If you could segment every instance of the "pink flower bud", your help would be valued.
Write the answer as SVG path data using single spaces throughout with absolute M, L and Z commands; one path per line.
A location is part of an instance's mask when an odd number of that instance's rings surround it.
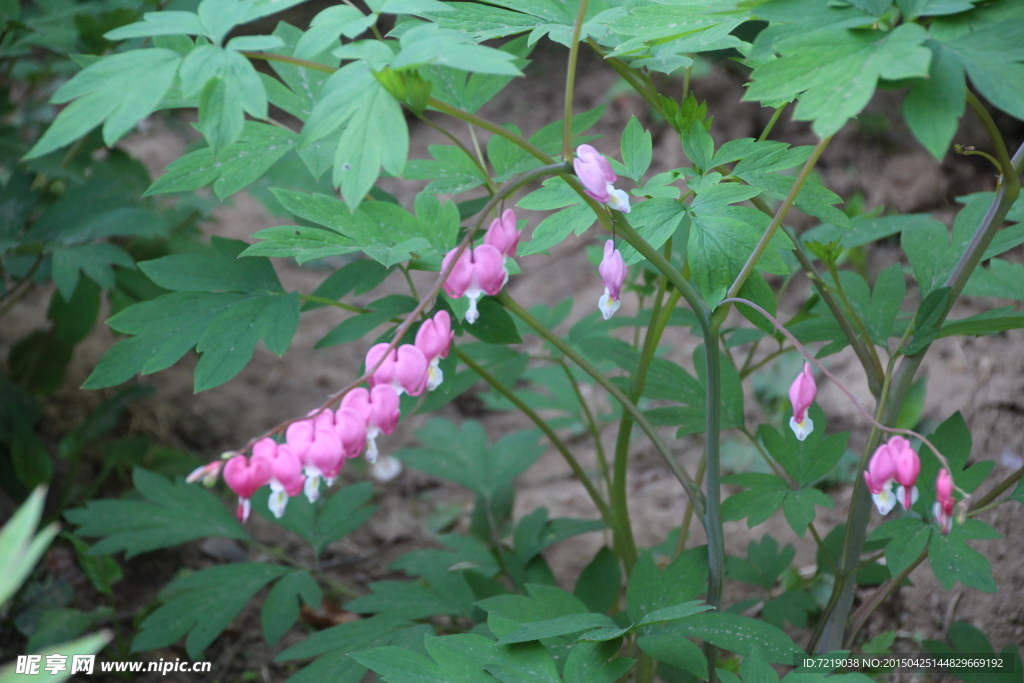
M 620 298 L 621 290 L 627 274 L 627 270 L 620 252 L 615 246 L 613 240 L 609 239 L 605 242 L 603 259 L 599 267 L 599 271 L 605 286 L 604 294 L 599 298 L 599 307 L 606 321 L 617 311 L 621 304 Z
M 493 246 L 504 256 L 511 257 L 515 256 L 520 237 L 517 227 L 516 218 L 513 209 L 505 209 L 500 218 L 493 220 L 484 237 L 484 243 Z
M 236 515 L 240 521 L 244 522 L 248 519 L 251 509 L 250 499 L 257 490 L 270 482 L 272 475 L 272 469 L 270 463 L 262 458 L 248 458 L 242 455 L 238 455 L 228 460 L 223 469 L 224 480 L 228 485 L 239 497 L 239 504 Z
M 509 275 L 505 265 L 504 258 L 499 250 L 490 244 L 482 244 L 472 249 L 466 249 L 459 257 L 444 284 L 445 291 L 451 298 L 459 298 L 465 295 L 470 299 L 470 307 L 464 319 L 471 324 L 478 319 L 477 301 L 485 294 L 495 296 L 507 281 Z M 451 262 L 457 249 L 453 249 L 444 257 L 442 269 L 446 269 Z
M 220 474 L 222 468 L 225 462 L 222 458 L 206 464 L 195 469 L 187 476 L 186 483 L 194 483 L 201 480 L 204 486 L 208 488 L 213 486 Z
M 612 208 L 628 214 L 631 209 L 628 195 L 622 190 L 615 188 L 613 184 L 617 178 L 606 158 L 590 145 L 584 144 L 577 148 L 577 157 L 574 161 L 574 169 L 586 193 L 595 200 L 608 205 Z
M 790 421 L 790 425 L 799 441 L 804 441 L 813 430 L 813 422 L 806 413 L 815 399 L 817 388 L 812 373 L 810 363 L 805 363 L 803 371 L 799 374 L 790 387 L 789 394 L 793 410 L 793 415 Z
M 956 503 L 953 493 L 954 486 L 952 478 L 946 469 L 941 469 L 937 475 L 936 486 L 936 501 L 933 507 L 933 515 L 940 527 L 941 531 L 944 535 L 951 531 Z
M 428 362 L 422 351 L 414 345 L 404 344 L 391 351 L 389 343 L 380 343 L 370 348 L 366 358 L 366 366 L 368 370 L 381 363 L 371 376 L 369 382 L 371 387 L 381 384 L 389 384 L 400 394 L 406 392 L 413 396 L 419 396 L 426 388 Z
M 612 170 L 609 161 L 593 147 L 587 144 L 583 144 L 578 147 L 576 152 L 577 156 L 574 160 L 574 169 L 587 194 L 597 201 L 607 203 L 609 199 L 609 189 L 611 185 L 618 178 Z

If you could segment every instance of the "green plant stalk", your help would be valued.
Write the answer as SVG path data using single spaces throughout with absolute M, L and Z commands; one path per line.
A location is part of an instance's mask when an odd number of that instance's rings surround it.
M 773 219 L 764 234 L 730 287 L 725 298 L 736 297 L 754 268 L 790 209 L 817 162 L 833 137 L 829 136 L 821 140 L 815 147 L 810 157 L 805 163 L 785 199 L 776 211 Z M 716 309 L 716 316 L 720 315 Z
M 1024 144 L 1011 159 L 998 150 L 1004 146 L 993 121 L 984 109 L 976 110 L 993 139 L 999 158 L 1007 163 L 993 201 L 945 284 L 951 290 L 947 307 L 937 324 L 941 325 L 991 241 L 1002 225 L 1007 213 L 1020 194 L 1021 185 L 1019 176 L 1024 165 Z M 821 635 L 815 642 L 816 652 L 836 651 L 844 641 L 844 632 L 852 604 L 855 582 L 843 580 L 857 564 L 866 534 L 871 502 L 866 487 L 861 486 L 858 472 L 844 544 L 841 571 L 821 622 Z M 885 412 L 881 414 L 879 421 L 890 425 L 898 416 L 899 410 L 930 345 L 913 355 L 903 357 L 893 377 L 887 392 L 889 399 Z
M 468 367 L 495 390 L 511 402 L 540 429 L 563 458 L 584 487 L 606 523 L 612 528 L 612 516 L 606 502 L 586 472 L 564 442 L 555 432 L 546 421 L 516 395 L 514 391 L 502 383 L 461 349 L 456 348 L 456 352 L 460 361 Z
M 538 321 L 517 303 L 506 291 L 502 291 L 497 297 L 507 310 L 536 331 L 539 336 L 553 345 L 610 393 L 622 406 L 624 411 L 636 421 L 651 440 L 678 480 L 693 504 L 703 511 L 704 507 L 704 498 L 698 486 L 681 467 L 656 430 L 632 401 L 602 373 L 593 366 L 570 346 Z M 623 546 L 627 551 L 631 550 L 632 558 L 626 555 L 623 561 L 630 560 L 627 565 L 630 569 L 636 560 L 636 551 L 631 529 L 618 527 L 623 519 L 628 519 L 628 511 L 624 511 L 612 503 L 612 510 L 618 529 L 616 533 L 621 533 L 624 537 Z M 620 502 L 624 507 L 625 501 Z
M 589 37 L 586 42 L 609 66 L 639 94 L 644 98 L 653 109 L 664 115 L 664 109 L 655 92 L 649 87 L 643 83 L 643 78 L 621 60 L 615 57 L 606 57 L 604 52 L 597 42 Z
M 768 136 L 785 110 L 789 103 L 783 103 L 780 107 L 776 108 L 772 116 L 764 129 L 758 138 L 759 143 L 765 141 Z
M 611 475 L 604 447 L 603 447 L 600 428 L 594 415 L 583 395 L 578 382 L 573 375 L 570 367 L 565 363 L 563 358 L 557 363 L 563 370 L 571 386 L 587 422 L 587 428 L 594 441 L 598 467 L 606 486 L 610 491 L 611 483 Z
M 880 393 L 883 381 L 883 372 L 880 364 L 876 365 L 877 355 L 871 353 L 865 344 L 857 334 L 852 323 L 847 316 L 846 312 L 820 277 L 813 263 L 796 235 L 783 225 L 783 229 L 795 247 L 794 254 L 828 308 L 840 326 L 866 373 L 869 389 L 876 398 Z
M 563 131 L 563 159 L 567 161 L 573 159 L 572 140 L 572 118 L 574 89 L 579 49 L 580 37 L 588 6 L 590 0 L 580 0 L 578 9 L 573 28 L 566 74 Z
M 644 240 L 632 227 L 621 212 L 613 212 L 622 237 L 663 274 L 689 304 L 701 328 L 705 347 L 706 413 L 705 445 L 706 473 L 707 482 L 703 509 L 697 508 L 702 515 L 708 543 L 709 573 L 707 603 L 720 610 L 724 578 L 725 549 L 721 513 L 720 451 L 721 402 L 720 351 L 718 329 L 712 325 L 711 313 L 690 283 L 655 249 Z M 711 683 L 716 679 L 714 665 L 717 658 L 717 648 L 706 642 L 705 655 L 710 663 Z M 697 501 L 696 496 L 691 496 L 691 501 Z
M 645 387 L 647 374 L 666 324 L 668 317 L 660 315 L 663 304 L 664 284 L 668 279 L 662 275 L 652 310 L 651 321 L 645 335 L 640 359 L 633 377 L 629 393 L 630 400 L 634 403 L 638 403 Z M 613 460 L 613 474 L 611 478 L 610 499 L 613 506 L 619 509 L 626 509 L 629 446 L 634 422 L 624 414 L 619 424 Z M 667 303 L 664 310 L 671 310 L 679 298 L 678 290 L 674 290 Z M 632 571 L 632 563 L 626 569 Z
M 684 550 L 688 539 L 693 517 L 694 510 L 692 506 L 687 504 L 676 545 L 674 557 L 678 557 Z M 702 456 L 699 463 L 697 473 L 695 479 L 699 485 L 703 483 L 706 472 L 706 458 Z

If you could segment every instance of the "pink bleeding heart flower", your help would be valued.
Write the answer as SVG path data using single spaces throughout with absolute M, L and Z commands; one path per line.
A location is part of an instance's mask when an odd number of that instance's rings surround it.
M 864 478 L 876 506 L 880 514 L 885 515 L 889 513 L 897 503 L 896 499 L 891 490 L 895 477 L 896 469 L 889 444 L 883 444 L 877 448 L 870 461 L 867 469 L 864 473 Z
M 495 247 L 504 257 L 515 257 L 520 235 L 517 229 L 516 217 L 512 209 L 506 209 L 501 216 L 493 221 L 486 232 L 483 243 Z
M 204 486 L 208 488 L 212 487 L 216 482 L 225 463 L 224 459 L 219 459 L 206 464 L 195 469 L 186 477 L 186 483 L 194 483 L 201 480 Z
M 304 490 L 305 480 L 302 463 L 287 445 L 280 445 L 276 450 L 271 461 L 272 477 L 270 482 L 271 494 L 268 501 L 268 507 L 275 517 L 279 519 L 284 515 L 289 498 L 300 494 Z
M 351 411 L 360 417 L 366 425 L 366 460 L 373 465 L 379 454 L 376 439 L 379 434 L 390 434 L 394 432 L 400 417 L 399 396 L 390 385 L 375 385 L 372 390 L 359 387 L 349 392 L 342 400 L 339 411 Z
M 392 350 L 387 342 L 372 346 L 366 356 L 365 363 L 368 370 L 377 366 L 368 381 L 371 387 L 381 384 L 389 384 L 400 394 L 406 392 L 413 396 L 419 396 L 426 387 L 428 376 L 428 362 L 422 351 L 414 345 L 404 344 Z
M 793 409 L 793 415 L 790 421 L 790 426 L 799 441 L 804 441 L 813 431 L 814 425 L 808 414 L 808 410 L 814 401 L 817 389 L 812 373 L 810 363 L 805 362 L 804 368 L 791 385 L 789 392 L 790 399 Z
M 265 458 L 248 458 L 243 455 L 236 455 L 227 461 L 223 469 L 224 480 L 228 485 L 239 497 L 239 504 L 235 516 L 243 523 L 248 520 L 251 510 L 251 497 L 260 488 L 270 482 L 272 475 L 272 469 L 270 464 Z
M 341 442 L 345 458 L 355 458 L 361 453 L 366 444 L 367 438 L 367 429 L 366 422 L 361 415 L 352 410 L 341 407 L 337 412 L 335 418 L 335 430 Z
M 921 466 L 919 455 L 911 447 L 907 439 L 900 436 L 895 436 L 888 441 L 895 469 L 894 478 L 898 485 L 896 495 L 905 510 L 910 510 L 912 506 L 918 499 L 919 491 L 915 485 Z
M 954 510 L 956 503 L 953 493 L 954 483 L 950 473 L 945 469 L 941 469 L 937 475 L 936 484 L 936 501 L 933 507 L 933 515 L 939 525 L 942 532 L 945 536 L 951 531 L 954 515 Z
M 315 425 L 312 420 L 307 419 L 294 422 L 287 427 L 286 434 L 286 443 L 294 454 L 301 459 L 303 459 L 314 439 Z
M 617 176 L 612 170 L 609 161 L 593 147 L 587 144 L 583 144 L 578 147 L 576 152 L 577 156 L 574 160 L 574 169 L 583 186 L 586 193 L 594 199 L 624 213 L 629 213 L 631 209 L 628 196 L 623 190 L 616 189 L 613 184 L 617 180 Z
M 477 308 L 478 300 L 484 295 L 496 295 L 507 282 L 509 275 L 505 265 L 504 258 L 499 250 L 490 244 L 481 244 L 474 248 L 464 250 L 455 263 L 444 284 L 444 289 L 449 296 L 456 299 L 466 295 L 470 300 L 470 305 L 465 317 L 466 322 L 472 324 L 480 317 Z M 458 249 L 453 249 L 444 257 L 442 270 L 447 269 Z
M 263 458 L 272 462 L 276 456 L 279 444 L 271 438 L 267 437 L 258 441 L 253 445 L 252 452 L 252 457 L 257 458 Z
M 439 366 L 441 359 L 447 358 L 454 335 L 451 326 L 451 318 L 447 311 L 441 310 L 435 314 L 434 318 L 425 321 L 418 330 L 415 340 L 415 346 L 422 351 L 428 362 L 428 370 L 427 389 L 433 391 L 444 381 L 443 373 Z
M 623 259 L 613 240 L 609 239 L 604 246 L 604 257 L 599 267 L 599 271 L 605 286 L 605 290 L 599 301 L 599 308 L 606 321 L 617 311 L 621 304 L 620 298 L 621 294 L 621 289 L 626 278 L 627 270 Z
M 304 488 L 306 496 L 312 504 L 319 498 L 319 486 L 321 478 L 325 479 L 328 485 L 333 484 L 344 463 L 344 454 L 341 440 L 334 426 L 334 417 L 332 411 L 325 411 L 315 418 L 316 427 L 313 440 L 302 460 L 306 477 Z

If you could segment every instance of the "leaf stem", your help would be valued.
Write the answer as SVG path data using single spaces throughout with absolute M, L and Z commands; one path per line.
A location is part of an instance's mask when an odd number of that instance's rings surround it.
M 572 118 L 574 91 L 581 31 L 587 11 L 589 0 L 580 0 L 579 5 L 572 32 L 565 84 L 565 93 L 563 131 L 563 159 L 567 161 L 573 159 L 572 140 Z
M 505 385 L 463 351 L 456 347 L 456 352 L 459 360 L 472 370 L 494 389 L 512 403 L 540 429 L 563 458 L 584 487 L 607 525 L 614 528 L 613 517 L 604 499 L 586 472 L 564 442 L 546 422 L 510 388 Z
M 563 359 L 559 359 L 558 363 L 566 375 L 586 419 L 588 430 L 594 440 L 598 466 L 601 472 L 601 476 L 610 491 L 611 485 L 611 475 L 605 451 L 603 446 L 601 432 L 595 417 L 580 389 L 579 383 L 573 375 L 570 367 L 565 363 Z

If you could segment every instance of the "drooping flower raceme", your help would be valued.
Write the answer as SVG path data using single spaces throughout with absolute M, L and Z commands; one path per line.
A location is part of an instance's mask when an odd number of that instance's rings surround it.
M 379 384 L 387 384 L 393 387 L 399 395 L 404 392 L 412 396 L 419 396 L 426 387 L 428 379 L 428 361 L 423 352 L 414 345 L 405 344 L 393 349 L 386 343 L 379 343 L 370 348 L 366 356 L 366 368 L 370 369 L 380 364 L 368 380 L 371 388 Z
M 506 282 L 509 276 L 502 253 L 495 247 L 489 244 L 481 244 L 472 249 L 468 248 L 462 252 L 444 283 L 444 289 L 449 296 L 456 299 L 466 295 L 471 303 L 465 317 L 466 322 L 473 324 L 480 316 L 477 308 L 478 300 L 484 295 L 497 295 Z M 442 269 L 447 269 L 458 249 L 453 249 L 444 257 Z
M 506 209 L 501 216 L 492 222 L 485 234 L 484 243 L 495 247 L 504 257 L 515 257 L 520 235 L 517 229 L 516 217 L 512 209 Z
M 613 183 L 617 180 L 617 176 L 612 170 L 609 161 L 593 147 L 587 144 L 578 146 L 574 163 L 574 169 L 587 194 L 594 199 L 624 213 L 630 213 L 629 198 L 625 191 L 616 189 Z
M 813 431 L 814 425 L 807 412 L 815 399 L 817 388 L 812 373 L 810 363 L 805 363 L 803 371 L 799 374 L 790 387 L 789 394 L 793 410 L 793 415 L 790 421 L 790 426 L 799 441 L 804 441 Z
M 375 463 L 379 454 L 376 439 L 379 434 L 392 434 L 400 418 L 399 397 L 397 393 L 390 385 L 380 384 L 369 390 L 362 387 L 355 388 L 343 397 L 338 413 L 351 412 L 358 416 L 366 426 L 366 460 L 371 464 Z
M 878 447 L 872 457 L 864 474 L 865 481 L 871 494 L 876 507 L 881 515 L 887 515 L 896 504 L 896 499 L 891 490 L 895 475 L 895 466 L 888 443 Z
M 948 534 L 952 527 L 955 499 L 953 495 L 953 481 L 947 469 L 941 469 L 937 475 L 936 486 L 936 501 L 933 507 L 933 515 L 940 527 L 943 534 Z
M 447 358 L 454 335 L 451 326 L 451 318 L 447 311 L 441 310 L 436 313 L 434 317 L 425 321 L 418 330 L 415 340 L 415 345 L 423 354 L 428 362 L 428 370 L 427 389 L 433 391 L 442 383 L 444 378 L 443 373 L 439 366 L 441 359 Z
M 240 521 L 245 522 L 251 513 L 251 498 L 258 489 L 269 483 L 273 475 L 271 465 L 264 458 L 249 458 L 240 454 L 229 459 L 223 467 L 223 474 L 225 482 L 239 497 L 239 501 L 236 516 Z
M 599 307 L 606 321 L 617 311 L 621 304 L 620 298 L 622 286 L 626 278 L 627 270 L 620 252 L 615 246 L 613 240 L 608 239 L 604 247 L 604 257 L 599 267 L 599 271 L 605 286 L 605 290 L 599 300 Z

